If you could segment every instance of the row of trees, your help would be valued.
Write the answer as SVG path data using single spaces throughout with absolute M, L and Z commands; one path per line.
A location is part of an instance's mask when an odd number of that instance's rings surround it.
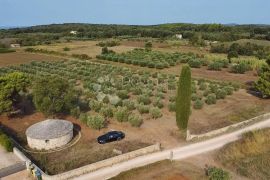
M 213 53 L 223 53 L 228 54 L 228 58 L 230 59 L 232 57 L 238 57 L 238 55 L 251 56 L 255 56 L 259 58 L 260 59 L 265 59 L 270 53 L 270 49 L 267 47 L 266 47 L 251 43 L 250 44 L 249 42 L 244 44 L 234 43 L 230 45 L 220 44 L 211 46 L 211 50 L 209 50 Z
M 38 26 L 23 28 L 16 28 L 8 30 L 0 30 L 0 38 L 8 37 L 12 37 L 19 38 L 19 43 L 26 45 L 32 45 L 46 43 L 57 40 L 62 37 L 70 37 L 70 31 L 77 31 L 78 33 L 72 37 L 75 38 L 86 38 L 90 39 L 97 38 L 109 38 L 121 36 L 130 37 L 145 37 L 162 38 L 171 37 L 179 33 L 183 34 L 183 37 L 188 39 L 195 37 L 199 34 L 203 40 L 218 41 L 234 41 L 243 38 L 270 39 L 270 26 L 258 26 L 254 25 L 246 26 L 227 26 L 219 24 L 204 24 L 200 25 L 192 24 L 167 24 L 151 26 L 142 26 L 120 25 L 109 25 L 87 24 L 54 24 L 52 25 L 48 25 Z
M 15 72 L 0 77 L 0 113 L 7 113 L 9 114 L 18 111 L 24 111 L 26 104 L 22 104 L 24 98 L 28 98 L 32 99 L 35 107 L 38 111 L 42 112 L 48 116 L 53 115 L 60 113 L 70 113 L 74 112 L 79 104 L 79 94 L 75 92 L 73 88 L 69 85 L 68 81 L 54 77 L 55 78 L 45 79 L 47 78 L 38 79 L 32 84 L 29 83 L 29 80 L 23 73 Z

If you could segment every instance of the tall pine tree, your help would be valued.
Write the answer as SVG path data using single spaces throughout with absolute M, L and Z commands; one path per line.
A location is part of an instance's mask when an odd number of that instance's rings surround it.
M 181 72 L 180 78 L 178 83 L 178 87 L 176 103 L 176 117 L 177 125 L 180 130 L 186 130 L 188 125 L 188 122 L 190 114 L 191 96 L 191 70 L 189 66 L 188 65 L 184 65 Z

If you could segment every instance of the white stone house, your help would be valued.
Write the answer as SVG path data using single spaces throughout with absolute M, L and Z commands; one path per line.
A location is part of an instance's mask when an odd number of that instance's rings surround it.
M 76 35 L 77 33 L 77 31 L 70 31 L 70 34 Z
M 181 39 L 183 38 L 183 35 L 181 34 L 176 34 L 176 36 L 175 34 L 176 38 Z

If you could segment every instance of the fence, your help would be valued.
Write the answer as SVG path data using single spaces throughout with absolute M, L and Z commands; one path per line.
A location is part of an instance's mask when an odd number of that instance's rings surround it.
M 153 145 L 140 149 L 127 153 L 120 155 L 101 161 L 91 164 L 75 169 L 70 171 L 55 175 L 52 176 L 48 175 L 42 171 L 39 167 L 32 163 L 31 162 L 31 160 L 26 157 L 21 151 L 16 148 L 14 148 L 14 153 L 22 160 L 26 162 L 26 164 L 33 164 L 31 165 L 40 172 L 41 172 L 43 180 L 59 180 L 68 179 L 79 176 L 86 173 L 92 172 L 101 168 L 107 167 L 125 161 L 144 155 L 155 152 L 160 151 L 160 143 L 156 143 L 158 144 Z
M 242 127 L 245 127 L 252 124 L 260 121 L 265 120 L 270 118 L 270 113 L 266 113 L 266 114 L 261 115 L 245 121 L 239 123 L 224 127 L 224 128 L 219 129 L 215 130 L 202 134 L 198 135 L 192 134 L 191 135 L 188 129 L 187 134 L 186 140 L 189 141 L 196 139 L 203 139 L 212 137 L 220 135 Z

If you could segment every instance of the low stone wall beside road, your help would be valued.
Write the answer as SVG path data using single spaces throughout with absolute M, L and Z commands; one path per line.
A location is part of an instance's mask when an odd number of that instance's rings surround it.
M 156 152 L 161 150 L 160 145 L 160 143 L 156 143 L 158 144 L 153 145 L 140 149 L 127 153 L 120 155 L 101 161 L 91 164 L 72 170 L 61 174 L 51 176 L 46 174 L 42 171 L 35 165 L 33 164 L 37 169 L 41 172 L 43 180 L 61 180 L 68 179 L 79 176 L 86 173 L 92 172 L 98 169 L 114 165 L 115 164 L 122 162 L 141 156 L 151 153 Z M 27 162 L 31 161 L 21 152 L 17 149 L 13 152 L 21 159 Z
M 245 127 L 251 124 L 255 123 L 259 121 L 265 120 L 270 118 L 270 113 L 266 113 L 266 114 L 261 115 L 245 121 L 239 123 L 224 127 L 224 128 L 219 129 L 211 131 L 210 132 L 198 135 L 192 134 L 191 135 L 189 131 L 187 131 L 187 135 L 186 140 L 189 141 L 196 139 L 201 139 L 208 138 L 223 134 L 230 131 L 238 128 Z

